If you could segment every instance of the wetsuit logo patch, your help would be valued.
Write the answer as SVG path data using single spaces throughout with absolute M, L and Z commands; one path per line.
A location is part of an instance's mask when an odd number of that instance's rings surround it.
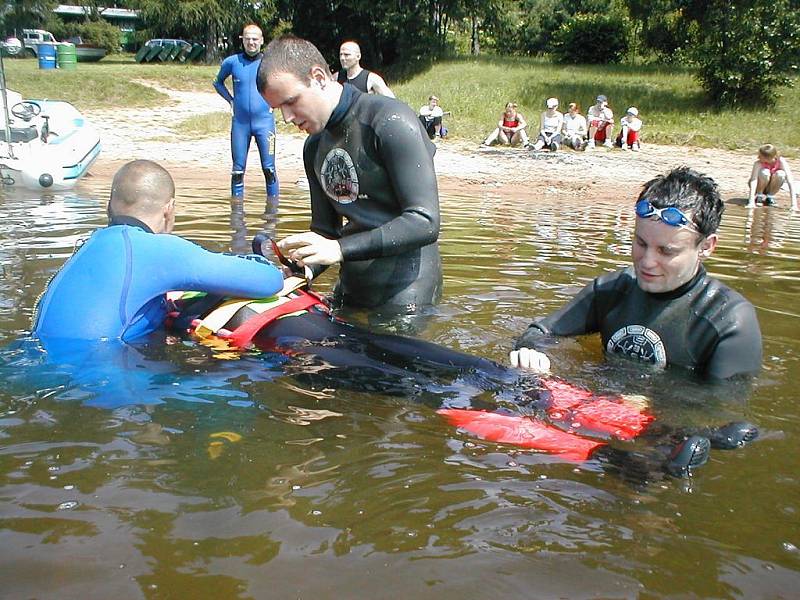
M 618 330 L 609 340 L 606 348 L 609 353 L 615 353 L 634 358 L 662 367 L 666 366 L 666 356 L 664 344 L 659 335 L 653 331 L 641 325 L 629 325 Z
M 348 204 L 356 200 L 358 196 L 359 188 L 358 176 L 351 157 L 343 148 L 334 148 L 327 155 L 322 163 L 321 176 L 323 188 L 328 196 L 339 203 Z

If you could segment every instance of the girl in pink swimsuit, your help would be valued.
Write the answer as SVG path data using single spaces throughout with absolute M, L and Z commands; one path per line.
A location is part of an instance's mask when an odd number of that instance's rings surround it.
M 771 206 L 775 204 L 775 197 L 783 185 L 786 184 L 790 194 L 792 210 L 797 210 L 797 201 L 793 178 L 787 162 L 779 153 L 776 147 L 771 144 L 765 144 L 758 149 L 758 159 L 754 162 L 749 182 L 749 190 L 748 207 L 752 208 L 758 205 Z

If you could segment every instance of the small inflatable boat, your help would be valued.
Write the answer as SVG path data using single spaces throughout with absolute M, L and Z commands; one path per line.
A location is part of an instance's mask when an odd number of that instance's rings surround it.
M 8 89 L 0 100 L 6 123 L 0 125 L 0 180 L 4 186 L 23 187 L 36 190 L 63 190 L 72 188 L 87 171 L 101 151 L 99 132 L 69 102 L 46 100 L 24 100 L 20 94 Z

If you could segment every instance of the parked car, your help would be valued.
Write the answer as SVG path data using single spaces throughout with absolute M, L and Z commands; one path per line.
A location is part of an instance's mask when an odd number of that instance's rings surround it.
M 161 47 L 166 46 L 174 46 L 189 47 L 193 44 L 181 39 L 158 38 L 148 40 L 145 44 L 146 47 L 152 47 L 157 46 Z

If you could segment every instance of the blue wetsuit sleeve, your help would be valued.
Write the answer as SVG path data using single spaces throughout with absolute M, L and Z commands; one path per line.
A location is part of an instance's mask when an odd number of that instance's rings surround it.
M 547 338 L 566 336 L 573 336 L 594 333 L 600 329 L 596 317 L 596 291 L 597 279 L 584 287 L 578 295 L 560 309 L 548 316 L 534 321 L 517 341 L 515 345 L 516 350 L 522 347 L 535 348 L 540 348 L 547 345 Z
M 222 62 L 220 69 L 213 83 L 213 85 L 218 94 L 228 102 L 232 104 L 234 99 L 232 95 L 225 84 L 226 79 L 232 74 L 232 63 L 228 57 Z
M 730 311 L 726 318 L 726 326 L 724 331 L 720 331 L 720 339 L 706 368 L 705 377 L 712 379 L 724 379 L 741 375 L 754 375 L 760 370 L 762 361 L 762 338 L 755 310 L 749 302 L 741 302 Z
M 174 272 L 175 282 L 171 289 L 200 291 L 229 296 L 252 298 L 259 298 L 273 295 L 282 289 L 283 277 L 280 271 L 268 261 L 262 257 L 254 255 L 234 255 L 210 252 L 193 243 L 170 234 L 169 261 L 165 266 Z
M 401 254 L 433 243 L 438 239 L 440 224 L 438 190 L 433 160 L 433 146 L 424 133 L 417 117 L 412 110 L 402 104 L 395 110 L 387 111 L 376 126 L 377 149 L 387 172 L 401 211 L 397 217 L 376 228 L 346 236 L 340 240 L 344 260 L 361 260 Z

